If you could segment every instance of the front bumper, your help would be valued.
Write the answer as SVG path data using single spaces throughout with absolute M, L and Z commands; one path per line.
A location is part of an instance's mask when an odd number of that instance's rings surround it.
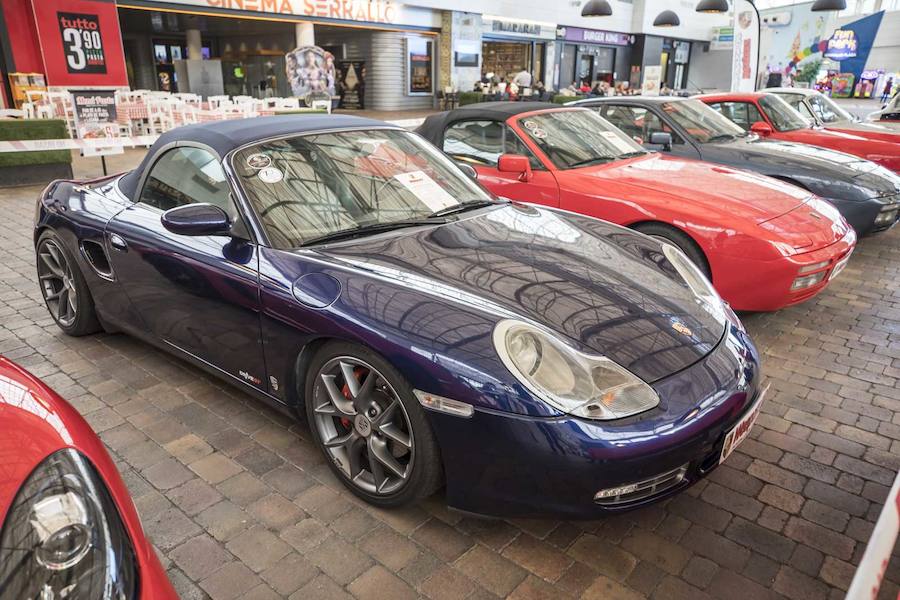
M 886 203 L 876 199 L 861 201 L 839 200 L 829 198 L 828 202 L 835 206 L 861 238 L 864 235 L 882 232 L 892 228 L 900 219 L 900 202 Z M 884 220 L 884 215 L 894 214 L 894 219 Z
M 476 409 L 472 419 L 463 419 L 439 413 L 429 413 L 441 450 L 447 481 L 447 500 L 450 507 L 469 512 L 506 517 L 553 515 L 568 518 L 589 518 L 642 506 L 678 492 L 700 479 L 717 466 L 725 434 L 744 415 L 759 393 L 759 357 L 747 333 L 730 324 L 728 331 L 714 351 L 696 364 L 653 384 L 661 400 L 659 407 L 637 416 L 613 421 L 592 421 L 566 416 L 540 418 Z M 644 481 L 679 472 L 683 468 L 673 485 L 662 485 L 635 501 L 602 506 L 593 499 L 598 490 Z
M 831 281 L 835 269 L 854 249 L 857 239 L 856 233 L 851 228 L 841 240 L 823 248 L 769 261 L 761 261 L 750 258 L 728 257 L 728 262 L 712 272 L 716 288 L 725 300 L 729 302 L 736 311 L 774 311 L 806 301 L 823 291 Z M 823 278 L 815 284 L 795 290 L 791 287 L 795 280 L 801 276 L 800 269 L 821 263 L 828 264 L 802 275 L 824 274 Z

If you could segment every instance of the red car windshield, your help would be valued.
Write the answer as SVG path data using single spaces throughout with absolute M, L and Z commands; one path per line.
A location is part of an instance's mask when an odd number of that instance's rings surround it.
M 787 103 L 786 101 L 773 94 L 768 94 L 759 98 L 759 104 L 774 126 L 776 130 L 783 132 L 809 128 L 813 123 L 804 117 Z
M 547 112 L 521 118 L 519 122 L 522 128 L 527 134 L 559 169 L 572 169 L 648 153 L 642 147 L 594 111 L 584 109 Z

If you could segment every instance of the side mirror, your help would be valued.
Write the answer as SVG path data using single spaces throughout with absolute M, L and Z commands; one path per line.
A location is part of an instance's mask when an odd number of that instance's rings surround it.
M 518 174 L 519 181 L 526 182 L 531 181 L 533 174 L 529 160 L 526 156 L 511 154 L 504 154 L 499 157 L 498 164 L 498 171 L 505 173 L 511 173 Z
M 169 231 L 176 234 L 190 236 L 229 235 L 232 223 L 225 211 L 219 207 L 208 203 L 198 203 L 196 204 L 189 204 L 173 208 L 163 213 L 161 220 L 164 227 Z
M 664 150 L 668 151 L 671 150 L 672 144 L 672 135 L 668 132 L 661 132 L 657 131 L 650 134 L 650 144 L 655 145 L 662 146 Z
M 766 137 L 772 134 L 773 130 L 771 126 L 767 123 L 763 121 L 758 121 L 751 124 L 750 131 L 755 133 L 762 137 Z
M 475 168 L 471 165 L 467 163 L 461 162 L 456 162 L 457 167 L 467 176 L 473 180 L 477 180 L 478 174 Z

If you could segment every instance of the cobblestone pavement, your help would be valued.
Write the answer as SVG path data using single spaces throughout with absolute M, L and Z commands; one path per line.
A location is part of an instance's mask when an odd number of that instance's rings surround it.
M 776 313 L 745 318 L 764 357 L 773 389 L 750 439 L 712 476 L 670 501 L 633 513 L 592 522 L 480 520 L 448 511 L 440 495 L 408 509 L 390 512 L 367 507 L 342 489 L 310 442 L 306 426 L 271 412 L 240 392 L 122 334 L 70 339 L 58 332 L 42 304 L 34 275 L 31 223 L 36 187 L 0 192 L 0 351 L 42 377 L 86 416 L 113 453 L 132 492 L 146 528 L 182 598 L 249 599 L 288 597 L 294 600 L 327 598 L 398 599 L 423 596 L 435 599 L 509 597 L 520 598 L 788 598 L 803 600 L 842 597 L 900 462 L 900 231 L 862 241 L 850 264 L 834 285 L 814 302 Z M 895 553 L 881 597 L 897 598 L 900 560 Z

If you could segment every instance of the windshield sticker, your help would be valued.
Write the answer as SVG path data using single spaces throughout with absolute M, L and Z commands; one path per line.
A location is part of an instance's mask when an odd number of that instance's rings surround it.
M 613 145 L 616 150 L 620 153 L 625 153 L 634 152 L 635 150 L 629 141 L 620 137 L 617 133 L 610 131 L 600 131 L 600 135 Z
M 432 211 L 434 212 L 457 205 L 459 202 L 423 171 L 413 171 L 406 173 L 398 174 L 394 175 L 394 178 Z
M 535 129 L 530 130 L 531 135 L 535 138 L 540 139 L 546 139 L 548 134 L 544 129 L 537 127 L 533 128 Z
M 275 167 L 266 167 L 259 171 L 258 177 L 262 182 L 272 184 L 282 181 L 284 175 L 282 171 Z
M 538 125 L 535 121 L 527 120 L 523 122 L 524 127 L 528 129 L 528 130 L 532 130 L 538 127 Z
M 269 167 L 272 163 L 271 159 L 268 155 L 260 153 L 250 155 L 247 159 L 247 164 L 250 168 L 257 169 L 263 169 Z

